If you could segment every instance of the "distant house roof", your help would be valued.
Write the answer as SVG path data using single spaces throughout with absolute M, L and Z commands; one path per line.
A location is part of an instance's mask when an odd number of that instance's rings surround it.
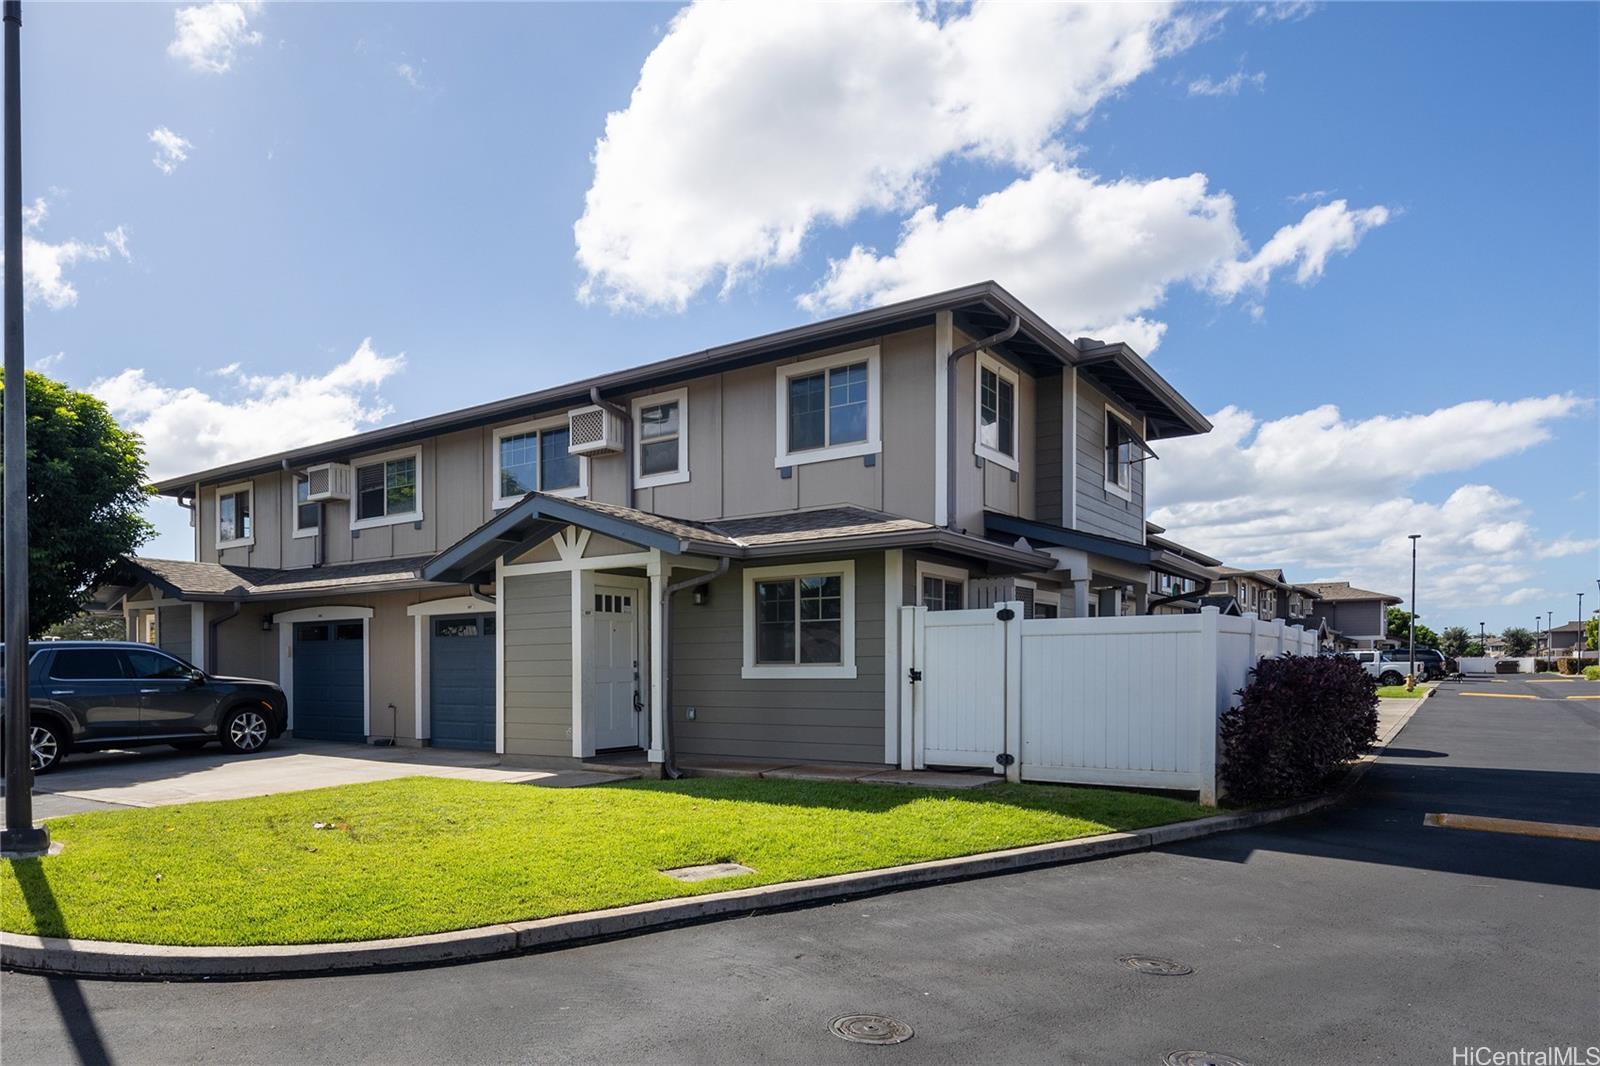
M 1202 596 L 1199 602 L 1203 606 L 1217 607 L 1222 615 L 1233 616 L 1241 616 L 1242 612 L 1236 599 L 1231 595 L 1218 594 Z
M 1195 549 L 1182 544 L 1173 539 L 1159 535 L 1165 531 L 1158 527 L 1154 527 L 1152 523 L 1147 523 L 1146 544 L 1163 552 L 1184 558 L 1205 567 L 1220 569 L 1220 561 Z
M 1313 591 L 1323 600 L 1333 602 L 1366 601 L 1376 600 L 1388 604 L 1398 604 L 1404 602 L 1402 598 L 1394 595 L 1353 587 L 1347 582 L 1309 582 L 1302 586 Z
M 417 572 L 423 557 L 388 559 L 288 570 L 223 565 L 216 563 L 130 557 L 125 563 L 134 577 L 180 599 L 218 601 L 280 599 L 355 588 L 369 591 L 426 585 Z
M 615 505 L 535 493 L 528 495 L 450 547 L 424 562 L 419 572 L 430 581 L 464 582 L 492 573 L 495 559 L 516 557 L 570 524 L 641 547 L 671 553 L 747 559 L 922 546 L 983 559 L 1006 573 L 1053 569 L 1055 562 L 1049 555 L 949 530 L 929 523 L 853 506 L 841 506 L 745 518 L 691 522 Z

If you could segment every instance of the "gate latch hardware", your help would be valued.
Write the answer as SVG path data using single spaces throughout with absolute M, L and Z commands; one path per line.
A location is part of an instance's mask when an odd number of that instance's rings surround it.
M 1012 753 L 1003 752 L 996 755 L 996 763 L 1003 767 L 1010 767 L 1015 761 L 1015 757 Z
M 919 682 L 924 678 L 921 670 L 912 667 L 908 671 L 908 678 L 911 683 L 915 683 Z

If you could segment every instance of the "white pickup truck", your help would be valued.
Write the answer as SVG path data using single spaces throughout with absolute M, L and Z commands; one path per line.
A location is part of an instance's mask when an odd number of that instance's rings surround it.
M 1419 682 L 1440 670 L 1440 665 L 1425 656 L 1423 648 L 1418 650 L 1414 668 L 1408 671 L 1407 656 L 1405 650 L 1362 650 L 1352 653 L 1366 671 L 1377 679 L 1382 686 L 1403 685 L 1407 673 L 1412 672 Z

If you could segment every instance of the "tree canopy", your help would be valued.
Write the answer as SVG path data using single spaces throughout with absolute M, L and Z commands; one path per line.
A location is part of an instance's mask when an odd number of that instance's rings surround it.
M 77 615 L 91 589 L 114 570 L 120 559 L 150 538 L 154 530 L 141 512 L 148 497 L 142 439 L 119 426 L 101 400 L 31 371 L 26 374 L 30 635 L 36 635 Z M 9 393 L 0 373 L 0 412 Z
M 1458 658 L 1465 654 L 1472 639 L 1465 627 L 1451 626 L 1442 630 L 1439 636 L 1439 650 L 1449 658 Z
M 1505 654 L 1512 657 L 1520 657 L 1528 655 L 1534 648 L 1534 635 L 1524 627 L 1511 627 L 1500 633 L 1505 645 Z
M 1408 639 L 1408 624 L 1413 616 L 1402 608 L 1390 606 L 1387 611 L 1387 637 L 1405 643 Z M 1438 649 L 1440 645 L 1440 636 L 1419 621 L 1415 626 L 1415 642 L 1417 647 Z

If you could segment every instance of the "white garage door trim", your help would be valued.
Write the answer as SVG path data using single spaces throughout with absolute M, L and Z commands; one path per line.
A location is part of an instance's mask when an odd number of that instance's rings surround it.
M 287 728 L 294 729 L 294 675 L 292 657 L 295 623 L 304 622 L 361 620 L 363 628 L 362 649 L 363 665 L 363 736 L 370 736 L 370 702 L 371 620 L 375 611 L 368 607 L 330 605 L 279 612 L 272 615 L 272 621 L 278 628 L 279 683 L 285 694 L 288 710 Z
M 431 725 L 429 701 L 431 670 L 429 661 L 428 618 L 439 615 L 462 614 L 495 614 L 497 605 L 494 600 L 474 595 L 468 595 L 420 602 L 407 607 L 407 614 L 414 619 L 414 685 L 415 735 L 419 742 L 431 738 Z

